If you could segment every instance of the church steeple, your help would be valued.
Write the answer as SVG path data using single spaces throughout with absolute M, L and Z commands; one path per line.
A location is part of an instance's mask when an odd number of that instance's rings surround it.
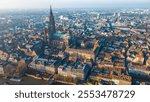
M 52 8 L 50 4 L 50 16 L 53 16 Z
M 50 4 L 50 9 L 49 22 L 49 41 L 51 41 L 53 34 L 56 33 L 55 24 L 55 22 L 53 14 L 51 5 Z

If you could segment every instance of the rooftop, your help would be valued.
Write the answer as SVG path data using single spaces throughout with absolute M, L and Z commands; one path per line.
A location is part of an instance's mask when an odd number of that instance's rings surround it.
M 56 33 L 52 35 L 55 37 L 64 37 L 65 35 L 66 34 L 62 34 Z

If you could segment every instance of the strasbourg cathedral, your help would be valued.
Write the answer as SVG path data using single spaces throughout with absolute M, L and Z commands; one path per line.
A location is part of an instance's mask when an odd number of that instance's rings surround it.
M 93 39 L 92 38 L 87 40 L 88 39 L 83 37 L 77 36 L 73 36 L 72 32 L 69 28 L 69 31 L 65 34 L 61 34 L 57 33 L 55 26 L 55 22 L 51 6 L 50 7 L 50 11 L 48 27 L 45 27 L 44 40 L 45 45 L 49 47 L 52 50 L 57 49 L 57 51 L 62 51 L 63 53 L 67 53 L 69 56 L 69 60 L 74 60 L 79 59 L 86 62 L 88 61 L 89 63 L 91 59 L 94 60 L 96 60 L 96 58 L 100 49 L 101 49 L 100 42 L 99 40 Z

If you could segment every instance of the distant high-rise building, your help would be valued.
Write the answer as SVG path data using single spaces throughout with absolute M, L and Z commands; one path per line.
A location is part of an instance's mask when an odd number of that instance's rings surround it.
M 121 15 L 119 11 L 118 16 L 119 18 Z
M 148 24 L 146 22 L 146 26 L 145 31 L 148 32 Z
M 50 5 L 50 9 L 49 22 L 49 41 L 51 41 L 52 37 L 53 34 L 56 33 L 55 24 L 55 22 L 52 10 L 51 6 Z

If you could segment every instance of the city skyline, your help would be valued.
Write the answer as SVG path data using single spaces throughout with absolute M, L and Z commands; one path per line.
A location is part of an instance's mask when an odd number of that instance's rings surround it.
M 7 9 L 22 8 L 20 9 L 25 8 L 35 8 L 33 9 L 41 8 L 45 8 L 49 7 L 50 3 L 53 7 L 54 8 L 149 8 L 150 1 L 148 0 L 131 0 L 133 1 L 129 0 L 111 0 L 111 3 L 110 0 L 104 0 L 106 1 L 100 0 L 81 0 L 83 1 L 75 0 L 60 0 L 62 1 L 58 0 L 1 0 L 0 3 L 0 9 Z

